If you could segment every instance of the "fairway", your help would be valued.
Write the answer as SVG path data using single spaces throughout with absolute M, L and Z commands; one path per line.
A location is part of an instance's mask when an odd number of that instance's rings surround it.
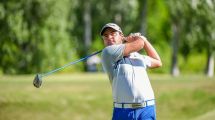
M 112 116 L 112 97 L 110 84 L 106 75 L 101 73 L 95 74 L 86 74 L 75 74 L 53 75 L 43 79 L 43 83 L 41 88 L 35 88 L 32 83 L 34 75 L 4 76 L 0 76 L 0 120 L 110 120 Z M 158 120 L 210 120 L 215 117 L 215 78 L 208 78 L 201 75 L 183 76 L 175 78 L 168 75 L 149 75 L 152 81 L 152 85 L 155 92 L 157 107 L 157 116 Z

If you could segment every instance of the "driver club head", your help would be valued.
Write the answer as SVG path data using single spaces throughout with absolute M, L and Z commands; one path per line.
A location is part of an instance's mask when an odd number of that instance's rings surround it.
M 38 74 L 37 73 L 33 81 L 33 85 L 37 88 L 39 88 L 42 84 L 42 77 Z

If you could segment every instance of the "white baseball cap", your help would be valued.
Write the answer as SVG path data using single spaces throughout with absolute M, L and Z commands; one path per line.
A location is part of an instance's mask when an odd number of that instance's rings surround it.
M 122 33 L 122 32 L 121 28 L 116 24 L 114 23 L 108 23 L 104 25 L 101 30 L 100 35 L 102 36 L 105 31 L 107 28 L 111 28 L 121 33 Z

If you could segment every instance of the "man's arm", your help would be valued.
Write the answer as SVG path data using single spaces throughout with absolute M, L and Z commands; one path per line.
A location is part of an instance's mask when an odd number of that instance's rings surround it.
M 125 38 L 126 43 L 125 44 L 125 48 L 123 54 L 125 56 L 129 56 L 130 53 L 139 51 L 140 50 L 144 47 L 144 42 L 140 36 L 129 36 Z
M 149 58 L 151 62 L 151 66 L 148 67 L 153 68 L 161 67 L 162 65 L 161 59 L 160 58 L 158 54 L 154 48 L 151 44 L 144 36 L 140 36 L 140 34 L 138 35 L 133 35 L 126 37 L 126 40 L 125 47 L 123 55 L 125 56 L 129 56 L 130 53 L 140 51 L 138 50 L 144 49 L 149 57 Z
M 144 49 L 149 57 L 149 58 L 151 62 L 151 66 L 148 66 L 151 68 L 155 68 L 163 66 L 162 65 L 161 59 L 160 58 L 157 52 L 148 40 L 143 36 L 141 36 L 141 37 L 144 42 Z

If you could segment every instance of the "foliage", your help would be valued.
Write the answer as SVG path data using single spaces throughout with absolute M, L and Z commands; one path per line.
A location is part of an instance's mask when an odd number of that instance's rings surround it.
M 38 0 L 23 0 L 19 2 L 12 0 L 6 0 L 1 2 L 0 3 L 0 8 L 1 12 L 0 21 L 0 38 L 1 42 L 0 47 L 0 53 L 2 57 L 0 59 L 0 65 L 2 68 L 4 73 L 30 73 L 34 72 L 47 70 L 63 64 L 68 59 L 75 55 L 75 52 L 72 53 L 71 45 L 72 42 L 69 40 L 67 22 L 68 24 L 68 10 L 71 7 L 66 4 L 70 1 L 66 0 L 59 2 L 61 1 L 50 0 L 46 1 Z
M 215 1 L 213 0 L 199 0 L 194 2 L 192 3 L 194 4 L 190 4 L 194 12 L 195 10 L 194 20 L 191 22 L 195 25 L 192 26 L 194 26 L 192 31 L 190 31 L 190 34 L 189 39 L 191 35 L 194 39 L 198 39 L 197 48 L 199 48 L 201 50 L 208 47 L 209 51 L 215 51 L 215 21 L 214 23 L 215 15 Z
M 169 11 L 173 19 L 173 21 L 178 23 L 180 28 L 180 50 L 184 57 L 187 58 L 189 54 L 193 51 L 197 51 L 201 52 L 202 51 L 206 51 L 208 48 L 210 51 L 214 51 L 215 45 L 215 25 L 214 21 L 215 17 L 215 11 L 214 13 L 215 7 L 215 2 L 212 0 L 193 0 L 189 1 L 185 0 L 172 1 L 170 0 L 166 3 L 168 3 Z
M 0 0 L 0 73 L 12 74 L 41 72 L 50 70 L 63 65 L 78 58 L 85 56 L 85 55 L 104 48 L 103 42 L 99 34 L 101 27 L 108 22 L 117 22 L 122 28 L 124 35 L 128 35 L 132 32 L 136 32 L 140 31 L 143 20 L 142 10 L 143 10 L 146 3 L 146 36 L 158 51 L 165 66 L 157 70 L 154 72 L 167 73 L 170 66 L 170 57 L 171 51 L 170 47 L 171 43 L 171 18 L 180 25 L 180 52 L 185 58 L 190 56 L 190 53 L 198 51 L 203 57 L 204 55 L 205 48 L 210 48 L 213 52 L 215 44 L 214 15 L 214 0 L 193 0 L 189 1 L 185 0 L 179 0 L 175 1 L 171 0 L 162 1 L 156 0 L 125 0 L 94 0 L 86 1 L 82 0 L 78 1 L 74 0 L 64 0 L 60 1 L 54 0 L 21 0 L 18 2 L 15 0 Z M 89 12 L 91 16 L 91 20 L 92 38 L 90 38 L 92 43 L 90 47 L 86 48 L 84 37 L 85 26 L 84 21 L 84 11 L 87 2 L 90 6 Z M 74 66 L 76 71 L 83 70 L 84 65 L 82 62 Z

